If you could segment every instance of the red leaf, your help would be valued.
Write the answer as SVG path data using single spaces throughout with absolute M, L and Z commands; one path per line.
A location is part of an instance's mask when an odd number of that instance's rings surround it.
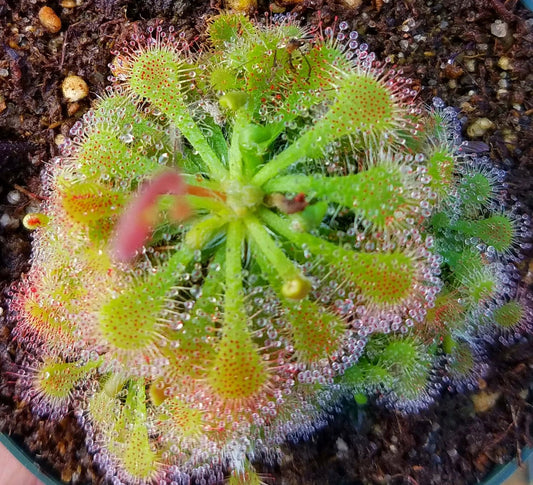
M 134 258 L 137 254 L 148 241 L 157 222 L 158 215 L 157 200 L 162 195 L 168 194 L 179 196 L 187 194 L 187 186 L 184 180 L 178 172 L 170 170 L 166 170 L 141 186 L 138 194 L 131 202 L 122 215 L 117 224 L 114 237 L 111 244 L 113 256 L 118 260 L 126 262 Z M 184 198 L 180 197 L 176 205 L 170 213 L 175 221 L 186 219 L 190 215 L 191 211 Z

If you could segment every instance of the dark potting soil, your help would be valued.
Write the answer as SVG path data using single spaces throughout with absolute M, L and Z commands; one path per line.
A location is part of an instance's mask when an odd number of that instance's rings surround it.
M 28 204 L 37 205 L 40 188 L 39 174 L 46 161 L 58 154 L 56 135 L 68 135 L 71 126 L 89 109 L 91 101 L 105 88 L 112 47 L 133 32 L 142 30 L 160 18 L 201 41 L 208 16 L 216 14 L 222 2 L 171 0 L 83 0 L 76 2 L 51 0 L 49 4 L 61 18 L 62 30 L 52 35 L 38 21 L 37 12 L 47 2 L 39 0 L 0 0 L 0 431 L 14 435 L 53 475 L 73 484 L 103 483 L 102 473 L 92 465 L 91 456 L 84 449 L 84 436 L 71 415 L 58 422 L 33 417 L 26 402 L 21 401 L 16 377 L 26 351 L 11 340 L 11 324 L 7 318 L 8 287 L 29 269 L 30 237 L 20 224 Z M 510 194 L 524 204 L 526 213 L 533 213 L 533 130 L 530 124 L 533 112 L 533 15 L 512 0 L 279 0 L 259 2 L 258 17 L 271 7 L 299 14 L 305 23 L 331 25 L 338 18 L 349 22 L 381 59 L 388 55 L 412 77 L 423 101 L 439 96 L 449 105 L 459 108 L 465 132 L 484 117 L 493 124 L 472 139 L 488 144 L 493 161 L 508 171 L 507 181 Z M 370 404 L 360 409 L 351 401 L 308 441 L 285 444 L 281 463 L 256 463 L 266 483 L 312 485 L 400 484 L 413 485 L 477 483 L 495 464 L 509 461 L 523 445 L 532 445 L 532 419 L 533 345 L 531 339 L 513 347 L 495 346 L 490 353 L 491 368 L 477 393 L 492 399 L 492 405 L 484 412 L 475 409 L 471 396 L 443 391 L 436 404 L 417 415 L 405 416 Z M 83 77 L 90 87 L 89 97 L 77 103 L 67 103 L 61 96 L 60 82 L 70 73 Z M 531 286 L 530 254 L 521 267 L 524 287 Z

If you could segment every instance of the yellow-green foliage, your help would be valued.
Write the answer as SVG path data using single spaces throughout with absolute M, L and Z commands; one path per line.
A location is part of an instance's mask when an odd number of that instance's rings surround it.
M 86 423 L 95 457 L 111 476 L 133 484 L 182 482 L 178 474 L 207 475 L 212 464 L 229 463 L 230 483 L 261 483 L 245 458 L 258 446 L 274 450 L 283 438 L 324 413 L 317 404 L 336 392 L 318 397 L 328 385 L 361 396 L 377 392 L 390 405 L 408 412 L 428 404 L 435 395 L 437 347 L 442 339 L 475 339 L 490 314 L 503 326 L 516 327 L 528 310 L 514 302 L 515 288 L 509 262 L 515 261 L 524 226 L 517 214 L 509 215 L 498 206 L 499 175 L 458 152 L 454 139 L 453 116 L 437 102 L 426 111 L 417 102 L 409 81 L 376 60 L 342 21 L 338 31 L 309 31 L 290 18 L 263 25 L 241 15 L 223 14 L 209 20 L 204 49 L 193 54 L 183 35 L 157 30 L 129 42 L 112 61 L 113 86 L 76 125 L 59 161 L 46 168 L 50 189 L 41 213 L 34 214 L 26 227 L 36 228 L 32 268 L 12 298 L 16 337 L 31 348 L 36 360 L 32 382 L 41 412 L 70 404 Z M 450 360 L 465 353 L 449 352 Z

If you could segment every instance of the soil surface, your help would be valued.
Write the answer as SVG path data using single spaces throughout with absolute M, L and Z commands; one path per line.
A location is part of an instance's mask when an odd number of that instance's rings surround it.
M 0 431 L 15 435 L 54 476 L 73 484 L 98 484 L 104 481 L 84 447 L 84 435 L 70 415 L 59 422 L 33 418 L 26 403 L 20 400 L 16 377 L 25 353 L 11 340 L 7 306 L 10 285 L 29 269 L 30 237 L 20 223 L 29 206 L 39 206 L 40 170 L 58 151 L 57 144 L 105 88 L 112 48 L 131 34 L 159 21 L 185 30 L 200 46 L 207 19 L 222 7 L 222 1 L 141 0 L 0 0 Z M 513 0 L 276 0 L 278 3 L 261 1 L 255 13 L 258 18 L 268 11 L 295 12 L 307 24 L 328 26 L 345 19 L 361 35 L 380 59 L 389 56 L 414 80 L 421 100 L 429 103 L 434 95 L 460 110 L 460 118 L 472 140 L 486 144 L 495 163 L 508 171 L 508 186 L 511 197 L 522 202 L 525 211 L 533 214 L 533 14 Z M 532 424 L 533 343 L 527 340 L 512 347 L 495 346 L 490 353 L 491 369 L 476 393 L 489 398 L 490 408 L 482 413 L 474 408 L 472 396 L 444 391 L 433 407 L 414 416 L 405 416 L 370 404 L 362 408 L 348 401 L 321 431 L 305 442 L 285 444 L 281 463 L 256 462 L 265 483 L 317 485 L 396 484 L 416 485 L 477 483 L 496 464 L 510 460 L 521 446 L 532 445 Z M 89 97 L 71 104 L 62 97 L 61 83 L 68 74 L 79 74 L 90 87 Z M 47 4 L 61 19 L 61 28 L 53 34 L 39 20 L 38 11 Z M 528 256 L 521 268 L 524 286 L 531 286 L 533 275 Z M 489 119 L 488 129 L 476 131 L 480 119 Z M 486 146 L 480 143 L 469 146 L 474 151 Z

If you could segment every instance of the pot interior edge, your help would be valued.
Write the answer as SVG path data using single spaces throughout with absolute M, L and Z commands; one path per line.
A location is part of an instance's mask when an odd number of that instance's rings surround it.
M 64 485 L 63 482 L 53 478 L 43 471 L 39 465 L 33 460 L 28 452 L 13 438 L 0 432 L 0 443 L 5 446 L 10 453 L 31 473 L 39 480 L 41 481 L 43 485 Z

